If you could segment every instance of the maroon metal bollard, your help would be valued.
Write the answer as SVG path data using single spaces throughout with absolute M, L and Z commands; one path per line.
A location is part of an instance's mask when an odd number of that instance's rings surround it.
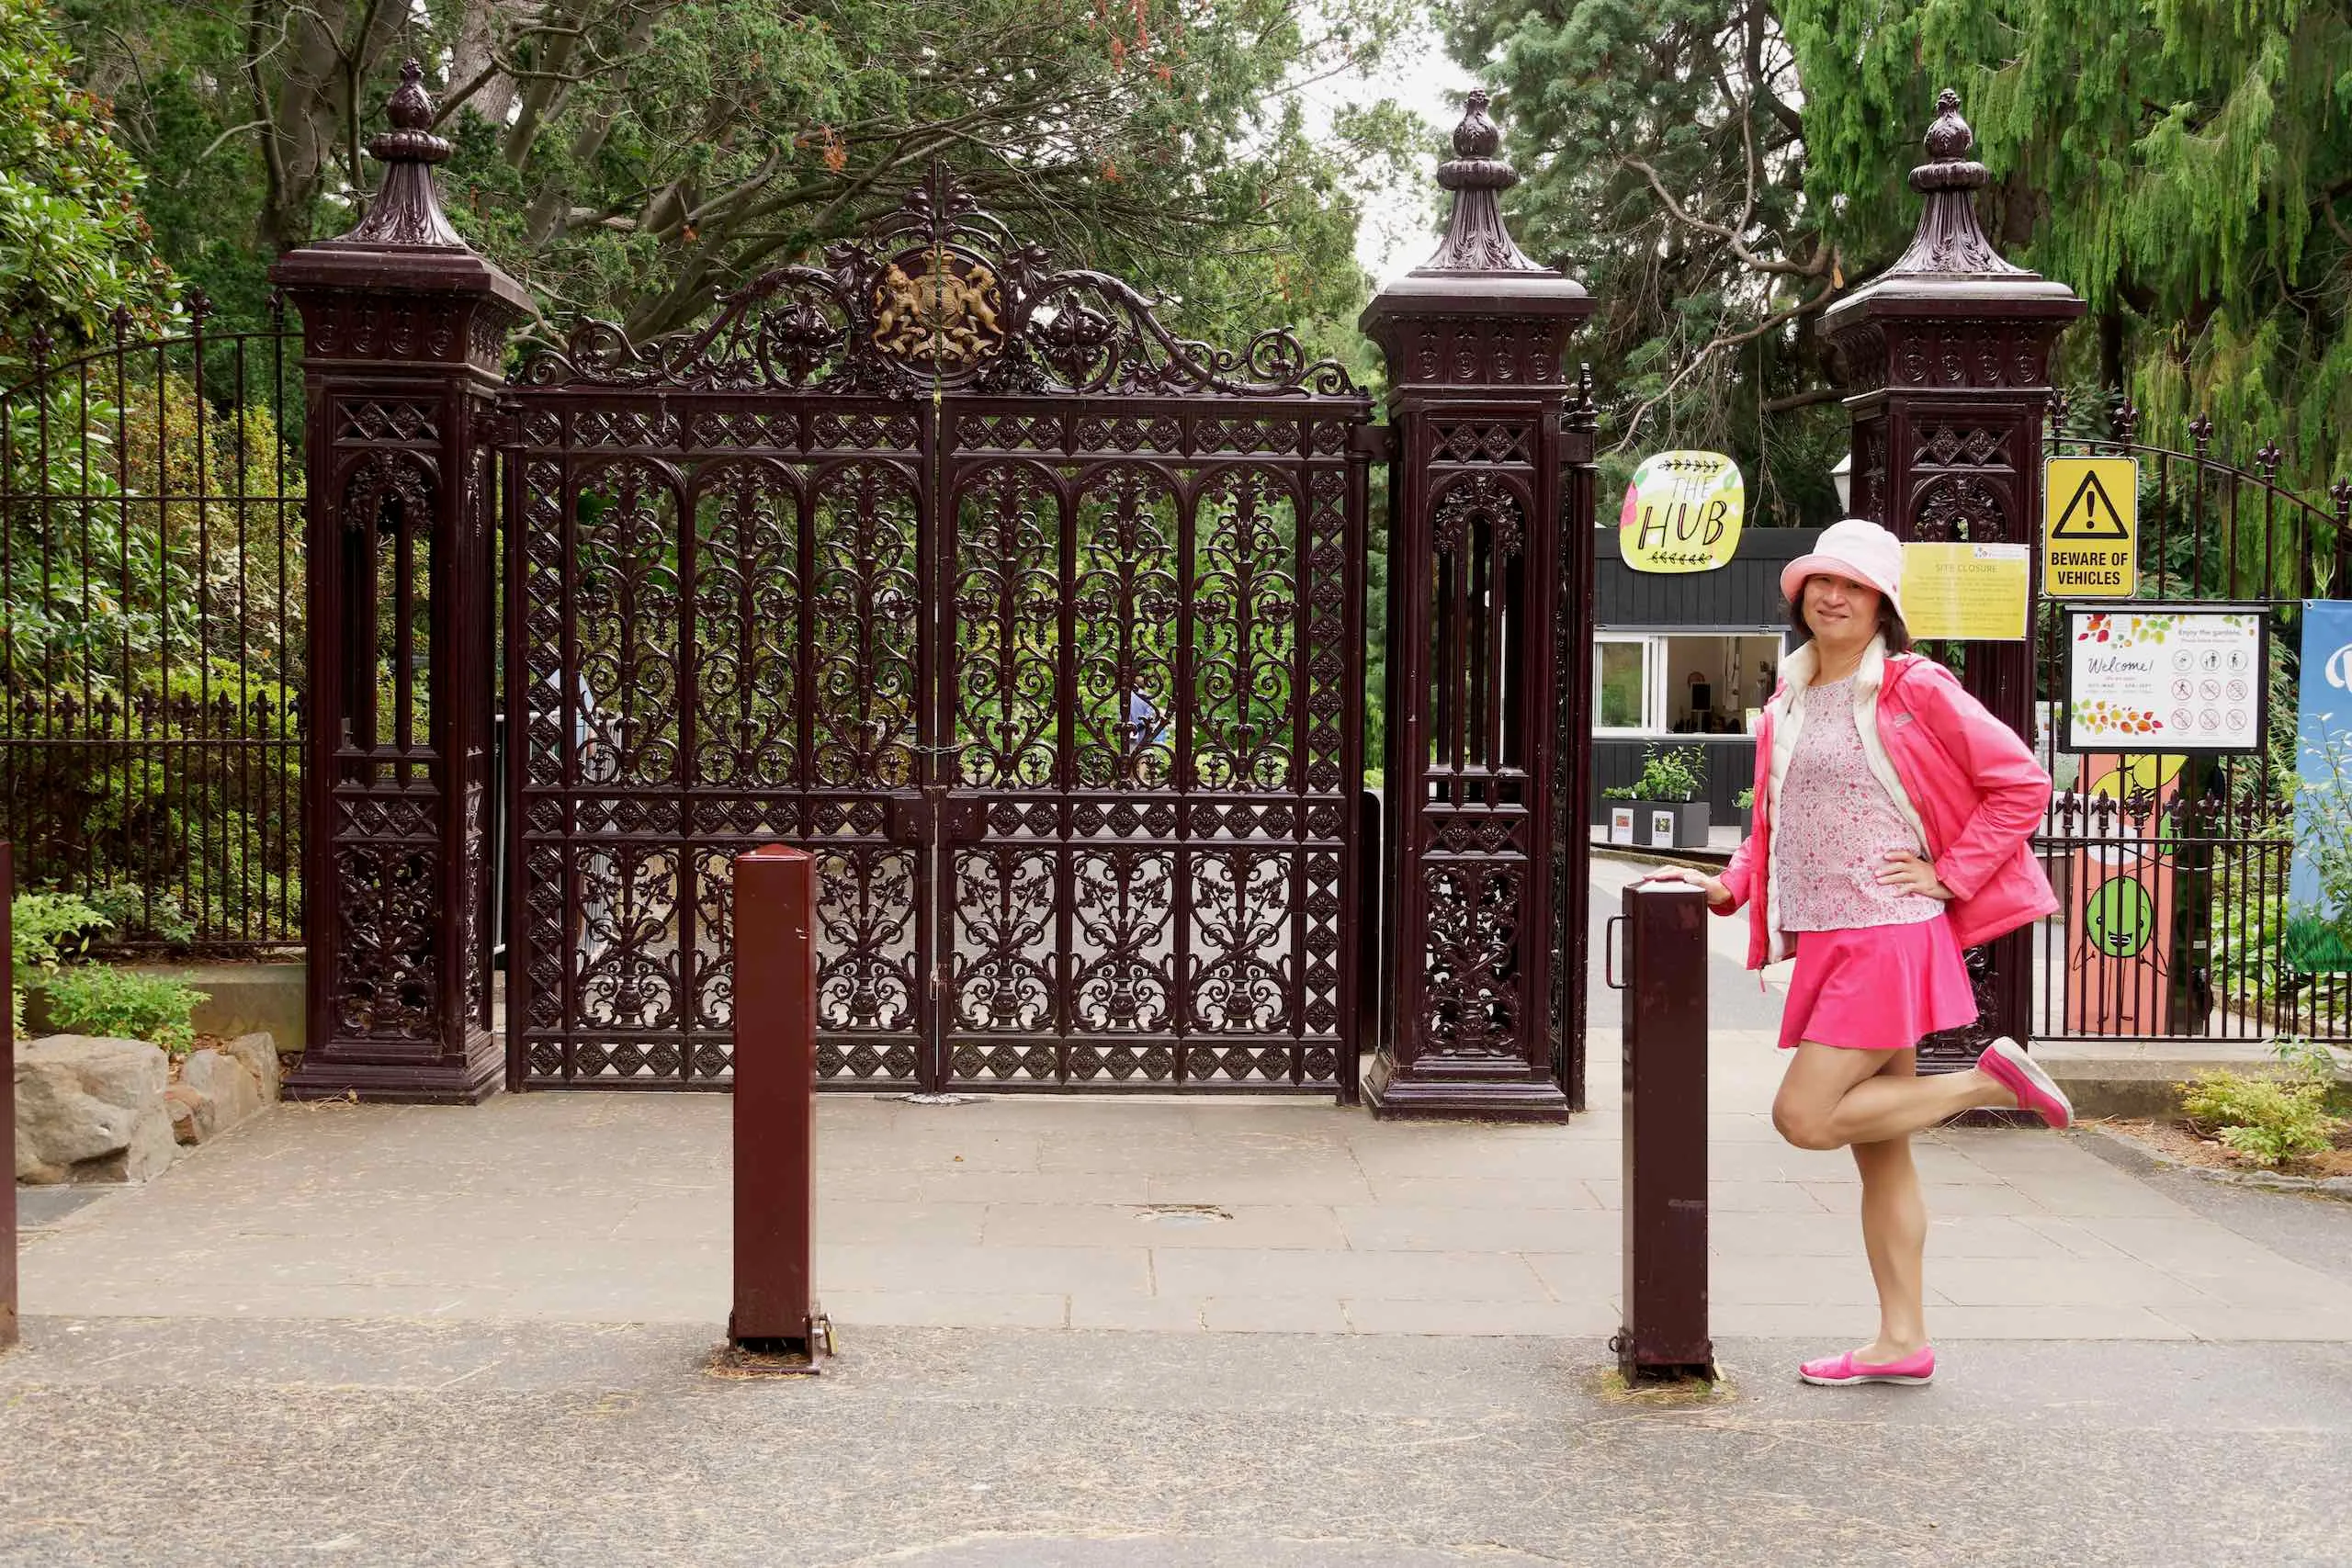
M 831 1330 L 813 1294 L 816 1048 L 815 875 L 813 856 L 802 851 L 772 845 L 737 856 L 734 878 L 733 1297 L 729 1333 L 731 1345 L 752 1353 L 806 1357 L 811 1371 L 831 1348 Z
M 1623 1327 L 1614 1344 L 1627 1382 L 1716 1376 L 1708 1318 L 1706 903 L 1703 892 L 1682 885 L 1636 884 L 1622 896 L 1625 969 L 1623 1010 Z
M 0 1350 L 15 1345 L 19 1339 L 17 1199 L 13 1172 L 15 1139 L 14 1030 L 13 1018 L 0 1049 L 0 1131 L 7 1134 L 5 1146 L 11 1150 L 11 1177 L 6 1206 L 0 1206 Z M 13 945 L 9 907 L 13 897 L 12 844 L 0 840 L 0 981 L 13 989 Z

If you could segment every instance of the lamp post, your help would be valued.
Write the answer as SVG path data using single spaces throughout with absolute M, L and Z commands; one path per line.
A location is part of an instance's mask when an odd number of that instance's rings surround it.
M 1849 449 L 1829 472 L 1835 489 L 1841 518 L 1850 511 L 1852 455 Z

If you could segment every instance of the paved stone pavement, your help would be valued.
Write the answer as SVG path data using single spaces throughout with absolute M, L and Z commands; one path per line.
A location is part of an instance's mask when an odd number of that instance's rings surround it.
M 990 1100 L 948 1107 L 840 1095 L 820 1100 L 818 1277 L 824 1305 L 842 1325 L 1295 1333 L 1606 1336 L 1619 1326 L 1620 1166 L 1611 992 L 1596 993 L 1592 1111 L 1563 1128 L 1383 1122 L 1319 1100 Z M 24 1310 L 51 1315 L 321 1316 L 697 1324 L 723 1321 L 729 1289 L 729 1098 L 716 1096 L 533 1094 L 469 1108 L 282 1105 L 140 1190 L 111 1193 L 28 1233 Z M 2041 1132 L 1951 1130 L 1922 1142 L 1918 1156 L 1929 1190 L 1931 1328 L 1944 1339 L 2352 1339 L 2352 1282 L 2150 1185 L 2074 1139 Z M 1723 1336 L 1868 1336 L 1876 1319 L 1854 1213 L 1859 1189 L 1848 1156 L 1789 1148 L 1769 1124 L 1780 1062 L 1768 1031 L 1742 1026 L 1714 1032 L 1710 1089 L 1713 1322 Z M 1715 932 L 1718 1011 L 1750 1025 L 1777 1003 L 1731 966 L 1736 921 Z
M 2343 1562 L 2352 1533 L 2352 1350 L 2338 1345 L 2005 1342 L 1965 1347 L 1932 1389 L 1808 1390 L 1785 1375 L 1793 1342 L 1726 1341 L 1729 1396 L 1683 1407 L 1634 1404 L 1597 1386 L 1605 1350 L 1595 1340 L 865 1328 L 821 1380 L 718 1382 L 699 1370 L 714 1326 L 290 1319 L 266 1325 L 116 1317 L 33 1321 L 25 1349 L 0 1360 L 0 1565 L 277 1568 L 280 1564 L 786 1565 L 943 1568 L 1354 1568 L 1537 1563 L 1597 1568 L 2283 1568 Z
M 527 1096 L 471 1110 L 280 1106 L 140 1190 L 28 1199 L 25 1346 L 0 1363 L 0 1563 L 915 1564 L 922 1568 L 1367 1568 L 1367 1564 L 2167 1565 L 2343 1563 L 2352 1551 L 2352 1205 L 2234 1191 L 2155 1170 L 2090 1136 L 1951 1131 L 1922 1147 L 1936 1217 L 1929 1273 L 1946 1375 L 1932 1390 L 1806 1390 L 1790 1363 L 1871 1327 L 1849 1164 L 1771 1136 L 1771 998 L 1736 972 L 1736 927 L 1723 921 L 1713 964 L 1713 1319 L 1729 1392 L 1681 1405 L 1630 1401 L 1604 1384 L 1619 1274 L 1613 1030 L 1595 1033 L 1596 1111 L 1566 1129 L 1384 1123 L 1316 1101 L 988 1101 L 946 1108 L 838 1096 L 821 1101 L 820 1284 L 844 1350 L 820 1380 L 725 1382 L 702 1368 L 725 1318 L 729 1100 L 717 1097 Z
M 1563 1129 L 1390 1123 L 1324 1104 L 990 1101 L 944 1108 L 834 1097 L 821 1102 L 818 1277 L 826 1306 L 842 1325 L 1203 1331 L 1605 1336 L 1618 1325 L 1619 1158 L 1614 1115 L 1600 1111 Z M 689 1324 L 721 1320 L 729 1291 L 728 1100 L 724 1098 L 537 1094 L 472 1108 L 281 1107 L 141 1190 L 112 1193 L 28 1234 L 24 1310 L 53 1316 L 417 1317 Z M 1929 1273 L 1934 1331 L 1947 1338 L 2352 1338 L 2352 1285 L 2188 1207 L 2066 1138 L 2031 1132 L 1945 1132 L 1919 1150 L 1934 1218 Z M 1853 1335 L 1871 1329 L 1872 1295 L 1852 1215 L 1858 1190 L 1845 1156 L 1789 1149 L 1728 1071 L 1711 1114 L 1714 1324 L 1726 1336 Z M 1718 1054 L 1770 1052 L 1762 1041 L 1730 1036 Z

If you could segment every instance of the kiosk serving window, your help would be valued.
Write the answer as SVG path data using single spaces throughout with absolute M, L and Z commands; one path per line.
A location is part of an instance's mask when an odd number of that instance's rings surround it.
M 1750 733 L 1755 716 L 1771 694 L 1782 654 L 1782 635 L 1759 629 L 1752 633 L 1673 634 L 1599 634 L 1595 639 L 1595 733 L 1628 735 L 1703 734 L 1734 735 Z

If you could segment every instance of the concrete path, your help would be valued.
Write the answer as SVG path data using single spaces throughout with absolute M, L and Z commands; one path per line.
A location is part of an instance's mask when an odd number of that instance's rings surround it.
M 265 1325 L 102 1318 L 33 1322 L 26 1348 L 0 1362 L 0 1561 L 10 1568 L 268 1568 L 309 1564 L 746 1568 L 2309 1568 L 2344 1562 L 2352 1524 L 2352 1351 L 2336 1345 L 2000 1344 L 1967 1347 L 1933 1389 L 1810 1390 L 1785 1374 L 1800 1343 L 1726 1341 L 1730 1393 L 1713 1404 L 1646 1407 L 1604 1391 L 1599 1340 L 865 1328 L 821 1380 L 741 1382 L 703 1374 L 710 1326 L 289 1320 Z
M 947 1108 L 836 1095 L 820 1101 L 820 1289 L 841 1325 L 1403 1335 L 1606 1336 L 1620 1326 L 1619 1121 L 1609 1100 L 1618 1038 L 1605 1026 L 1593 1038 L 1595 1111 L 1562 1129 L 1385 1122 L 1317 1100 L 989 1100 Z M 723 1322 L 729 1290 L 729 1100 L 725 1097 L 548 1093 L 500 1099 L 476 1109 L 283 1105 L 142 1189 L 108 1195 L 28 1233 L 25 1310 L 54 1316 L 343 1317 L 708 1325 Z M 1943 1339 L 2352 1339 L 2352 1283 L 2157 1190 L 2073 1139 L 2034 1131 L 1948 1131 L 1920 1145 L 1931 1211 L 1930 1326 Z M 1866 1337 L 1876 1323 L 1849 1156 L 1785 1146 L 1768 1120 L 1781 1063 L 1765 1029 L 1717 1030 L 1711 1073 L 1713 1324 L 1724 1337 Z M 1717 1012 L 1751 1026 L 1778 1009 L 1736 964 L 1736 922 L 1714 930 Z
M 944 1109 L 835 1097 L 821 1104 L 819 1281 L 827 1308 L 843 1325 L 1355 1333 L 1607 1335 L 1618 1325 L 1619 1234 L 1616 1120 L 1604 1111 L 1560 1130 L 1385 1123 L 1325 1105 L 989 1101 Z M 28 1235 L 23 1303 L 29 1314 L 718 1323 L 729 1295 L 728 1100 L 540 1094 L 474 1109 L 281 1107 L 141 1190 L 111 1194 Z M 1951 1338 L 2352 1338 L 2352 1287 L 2199 1214 L 2064 1138 L 2019 1132 L 1949 1132 L 1926 1144 L 1933 1329 Z M 1863 1335 L 1875 1324 L 1853 1215 L 1858 1189 L 1845 1156 L 1788 1149 L 1728 1070 L 1713 1111 L 1713 1321 L 1725 1336 Z M 1761 1039 L 1727 1037 L 1722 1055 L 1769 1053 Z
M 140 1190 L 29 1197 L 24 1348 L 0 1363 L 0 1566 L 395 1564 L 844 1568 L 1419 1568 L 1519 1563 L 1603 1568 L 2298 1568 L 2352 1560 L 2352 1206 L 2233 1190 L 2151 1169 L 2098 1141 L 2022 1132 L 1944 1133 L 1921 1148 L 1936 1216 L 1929 1270 L 1944 1373 L 1930 1390 L 1804 1388 L 1791 1365 L 1872 1326 L 1844 1156 L 1791 1151 L 1770 1134 L 1775 998 L 1736 970 L 1736 926 L 1712 927 L 1714 1325 L 1728 1387 L 1699 1403 L 1633 1401 L 1607 1383 L 1619 1272 L 1613 1029 L 1595 1032 L 1596 1111 L 1559 1130 L 1383 1123 L 1315 1101 L 993 1100 L 945 1108 L 837 1096 L 823 1100 L 820 1280 L 844 1352 L 819 1380 L 725 1381 L 705 1371 L 727 1309 L 728 1101 L 722 1098 L 539 1094 L 468 1110 L 280 1106 Z

